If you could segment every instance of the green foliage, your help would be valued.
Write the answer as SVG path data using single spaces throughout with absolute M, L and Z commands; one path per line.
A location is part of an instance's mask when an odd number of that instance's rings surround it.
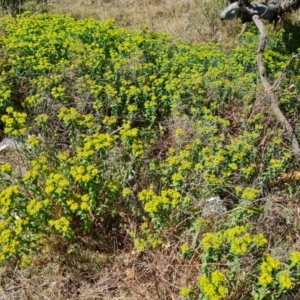
M 93 228 L 100 228 L 98 238 L 106 233 L 101 229 L 113 224 L 118 229 L 130 218 L 138 220 L 137 232 L 129 232 L 139 251 L 162 246 L 165 234 L 172 233 L 179 238 L 188 231 L 200 236 L 203 253 L 201 265 L 202 274 L 199 284 L 203 299 L 220 299 L 229 293 L 229 281 L 237 280 L 240 260 L 247 255 L 257 255 L 253 267 L 259 279 L 247 278 L 244 283 L 252 287 L 255 295 L 278 293 L 288 288 L 288 269 L 294 277 L 296 263 L 271 275 L 278 281 L 266 290 L 258 267 L 264 256 L 262 250 L 266 240 L 262 233 L 254 233 L 245 224 L 260 213 L 260 208 L 254 203 L 263 193 L 264 189 L 282 173 L 293 169 L 293 160 L 289 144 L 282 133 L 274 124 L 268 125 L 269 116 L 256 102 L 259 83 L 255 56 L 257 36 L 247 32 L 239 45 L 227 52 L 216 43 L 189 44 L 173 40 L 168 34 L 151 32 L 145 27 L 133 31 L 117 28 L 112 20 L 101 22 L 90 19 L 76 21 L 69 16 L 44 14 L 31 17 L 25 14 L 14 19 L 8 16 L 0 20 L 2 58 L 2 71 L 0 77 L 0 108 L 3 130 L 8 136 L 13 136 L 23 144 L 22 153 L 26 158 L 26 174 L 16 176 L 13 165 L 1 164 L 0 235 L 1 261 L 15 256 L 23 257 L 24 265 L 31 251 L 47 246 L 46 236 L 58 234 L 71 241 L 82 235 L 90 236 Z M 211 211 L 205 212 L 206 199 L 215 195 L 230 195 L 233 222 L 216 231 L 204 234 L 209 222 Z M 279 32 L 266 54 L 268 68 L 272 73 L 281 72 L 288 56 L 273 49 L 282 39 Z M 287 94 L 284 100 L 288 118 L 300 109 L 295 98 L 300 86 L 295 85 L 295 92 Z M 299 69 L 292 64 L 282 83 L 282 89 L 288 91 L 288 85 L 299 76 Z M 189 258 L 198 250 L 195 244 L 183 243 L 180 250 L 183 257 Z M 187 288 L 180 291 L 183 297 L 192 297 L 193 292 Z

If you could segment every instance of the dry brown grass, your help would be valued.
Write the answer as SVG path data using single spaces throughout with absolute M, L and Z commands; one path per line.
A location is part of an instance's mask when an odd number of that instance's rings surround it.
M 180 290 L 182 286 L 187 286 L 197 279 L 199 264 L 196 258 L 187 260 L 177 254 L 178 244 L 170 241 L 161 250 L 139 253 L 134 250 L 113 254 L 103 254 L 81 248 L 69 248 L 64 254 L 59 252 L 36 255 L 34 263 L 25 269 L 14 268 L 11 264 L 0 268 L 0 278 L 1 282 L 0 299 L 14 299 L 25 300 L 33 299 L 84 300 L 101 299 L 105 300 L 112 299 L 131 299 L 135 300 L 148 299 L 179 299 Z
M 67 13 L 72 15 L 77 18 L 82 18 L 91 17 L 102 20 L 107 19 L 114 19 L 119 26 L 134 29 L 138 28 L 142 24 L 147 24 L 151 30 L 168 32 L 173 36 L 186 40 L 195 41 L 222 39 L 227 29 L 238 32 L 242 26 L 237 22 L 230 22 L 230 26 L 221 23 L 218 17 L 220 9 L 216 1 L 190 0 L 128 0 L 93 0 L 89 1 L 71 0 L 64 1 L 60 0 L 49 0 L 49 11 L 55 13 Z M 207 2 L 211 4 L 208 8 L 205 4 Z

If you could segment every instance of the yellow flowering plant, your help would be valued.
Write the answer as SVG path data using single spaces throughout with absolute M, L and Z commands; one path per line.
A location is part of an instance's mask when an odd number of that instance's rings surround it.
M 294 287 L 295 282 L 299 281 L 299 273 L 293 268 L 295 267 L 294 262 L 295 254 L 296 252 L 292 252 L 290 256 L 290 264 L 284 263 L 286 264 L 281 263 L 280 261 L 269 254 L 264 254 L 263 258 L 259 267 L 260 269 L 260 273 L 258 277 L 258 281 L 257 286 L 253 289 L 252 294 L 253 297 L 260 300 L 272 297 L 272 298 L 276 299 L 283 294 Z
M 0 79 L 0 99 L 1 127 L 7 136 L 13 136 L 21 145 L 25 163 L 23 174 L 17 173 L 13 164 L 1 163 L 0 168 L 0 250 L 0 261 L 15 256 L 29 262 L 30 251 L 41 248 L 43 237 L 57 234 L 71 240 L 94 233 L 107 234 L 103 228 L 123 230 L 134 219 L 137 233 L 130 235 L 136 248 L 141 251 L 162 246 L 164 237 L 170 233 L 183 240 L 186 232 L 194 234 L 194 243 L 183 241 L 178 250 L 186 259 L 200 251 L 202 255 L 201 266 L 202 275 L 197 283 L 204 299 L 221 299 L 230 295 L 230 284 L 236 280 L 241 261 L 248 255 L 255 255 L 254 270 L 258 267 L 267 238 L 262 232 L 256 232 L 246 225 L 248 219 L 257 217 L 261 212 L 254 204 L 263 193 L 263 188 L 281 173 L 293 168 L 293 159 L 289 153 L 289 144 L 280 142 L 285 139 L 283 133 L 269 126 L 269 116 L 253 109 L 258 81 L 255 57 L 252 52 L 256 45 L 256 35 L 249 31 L 240 39 L 244 42 L 227 52 L 217 43 L 187 43 L 175 40 L 166 33 L 157 33 L 144 28 L 134 31 L 118 28 L 112 20 L 99 21 L 91 19 L 77 20 L 67 15 L 39 14 L 35 16 L 20 15 L 15 19 L 9 16 L 0 19 L 0 42 L 3 52 Z M 204 214 L 204 201 L 214 195 L 229 195 L 233 200 L 230 215 L 233 221 L 211 230 L 211 219 Z M 271 276 L 276 289 L 286 290 L 299 272 L 298 255 L 293 251 L 289 273 L 283 268 Z M 287 58 L 286 54 L 277 55 L 269 49 L 268 60 L 272 71 L 279 72 Z M 282 84 L 284 88 L 299 75 L 299 68 L 292 65 Z M 299 109 L 299 102 L 295 95 L 284 99 L 289 111 Z M 256 285 L 270 281 L 269 273 L 252 271 L 257 276 Z M 182 290 L 182 297 L 192 297 L 193 293 L 188 288 Z M 279 32 L 273 39 L 278 42 L 283 33 Z M 250 285 L 255 279 L 246 278 L 245 282 Z

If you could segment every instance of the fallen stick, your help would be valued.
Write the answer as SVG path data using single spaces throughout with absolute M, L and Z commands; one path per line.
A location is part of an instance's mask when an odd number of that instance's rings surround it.
M 300 161 L 300 149 L 298 141 L 296 136 L 292 127 L 284 115 L 279 106 L 279 100 L 275 93 L 273 86 L 269 83 L 267 78 L 266 69 L 263 62 L 263 53 L 266 45 L 267 37 L 265 27 L 258 15 L 253 15 L 252 18 L 253 21 L 259 30 L 260 34 L 260 40 L 258 48 L 257 60 L 260 77 L 267 97 L 270 100 L 272 109 L 276 117 L 282 125 L 285 130 L 286 130 L 288 135 L 291 139 L 292 145 L 292 149 L 297 161 Z

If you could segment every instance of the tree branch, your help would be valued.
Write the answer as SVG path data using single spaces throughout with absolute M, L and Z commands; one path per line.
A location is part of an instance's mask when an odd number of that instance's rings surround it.
M 265 5 L 256 3 L 247 5 L 243 5 L 242 6 L 240 2 L 234 2 L 228 6 L 221 12 L 220 17 L 221 20 L 226 20 L 233 19 L 239 17 L 243 22 L 248 22 L 252 21 L 252 17 L 257 14 L 261 19 L 265 19 L 271 21 L 277 20 L 278 16 L 278 12 L 274 9 Z
M 300 0 L 264 0 L 264 4 L 260 3 L 253 3 L 252 5 L 250 0 L 239 0 L 227 6 L 222 12 L 220 16 L 220 20 L 228 20 L 236 18 L 240 18 L 244 22 L 251 22 L 254 15 L 258 15 L 262 19 L 268 20 L 271 22 L 276 21 L 286 13 L 295 11 L 300 8 Z
M 259 30 L 260 32 L 260 40 L 257 57 L 258 68 L 261 80 L 266 93 L 271 103 L 271 106 L 276 117 L 279 120 L 283 127 L 287 132 L 292 142 L 292 146 L 293 152 L 297 160 L 300 161 L 300 149 L 298 141 L 296 136 L 292 127 L 282 112 L 279 107 L 279 101 L 274 91 L 273 86 L 270 85 L 267 79 L 266 69 L 263 62 L 263 54 L 266 44 L 266 39 L 267 37 L 264 25 L 257 14 L 252 17 L 253 21 Z
M 266 97 L 270 100 L 273 111 L 277 119 L 282 125 L 291 139 L 293 152 L 297 160 L 300 161 L 300 147 L 293 129 L 281 110 L 279 106 L 279 100 L 275 93 L 276 87 L 282 79 L 278 78 L 272 87 L 268 81 L 266 70 L 263 61 L 263 53 L 266 45 L 267 37 L 265 27 L 261 19 L 264 19 L 277 22 L 278 18 L 285 12 L 294 11 L 300 7 L 300 0 L 265 0 L 267 5 L 257 3 L 251 4 L 249 0 L 240 0 L 227 6 L 220 15 L 220 20 L 227 20 L 239 17 L 243 23 L 253 21 L 259 30 L 260 34 L 260 40 L 258 48 L 257 60 L 258 68 L 263 87 L 266 93 Z

